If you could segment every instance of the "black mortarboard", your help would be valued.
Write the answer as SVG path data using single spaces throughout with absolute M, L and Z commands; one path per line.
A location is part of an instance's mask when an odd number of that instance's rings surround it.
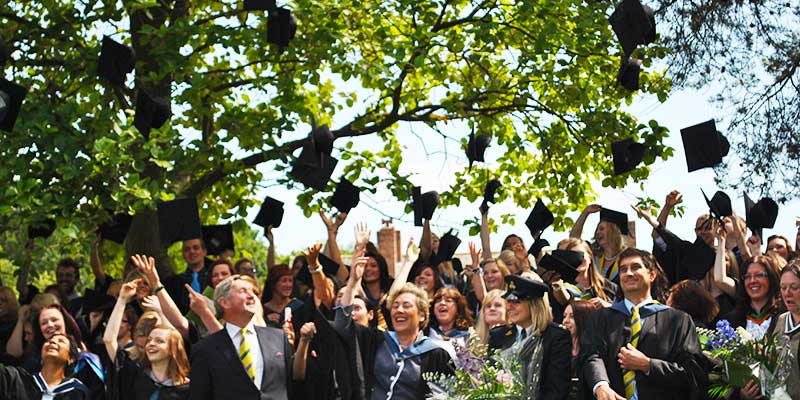
M 564 281 L 574 283 L 579 273 L 577 268 L 584 262 L 584 253 L 580 251 L 566 250 L 553 250 L 552 252 L 543 256 L 538 264 L 541 267 L 559 273 Z
M 82 311 L 87 314 L 94 311 L 105 311 L 113 308 L 116 302 L 116 298 L 105 293 L 97 291 L 88 287 L 84 292 L 82 303 Z
M 142 134 L 145 138 L 149 138 L 151 129 L 157 129 L 164 125 L 170 119 L 171 113 L 171 108 L 169 102 L 160 98 L 154 98 L 144 91 L 140 89 L 137 96 L 134 120 L 133 124 Z
M 484 190 L 484 195 L 483 200 L 481 205 L 481 209 L 487 208 L 489 203 L 495 203 L 495 195 L 497 191 L 501 186 L 500 180 L 494 179 L 486 183 Z
M 697 237 L 693 243 L 685 248 L 684 252 L 680 260 L 682 267 L 689 271 L 690 276 L 701 277 L 705 276 L 707 273 L 713 266 L 716 254 L 714 249 L 707 244 L 702 238 Z
M 202 226 L 203 238 L 208 255 L 221 255 L 227 250 L 235 251 L 233 231 L 231 223 L 224 225 L 214 225 Z
M 20 111 L 23 101 L 27 94 L 27 89 L 24 87 L 4 79 L 0 77 L 0 130 L 8 132 L 12 131 Z
M 360 198 L 360 189 L 347 180 L 342 178 L 338 184 L 329 202 L 340 211 L 338 212 L 346 213 L 350 212 L 350 210 L 358 205 Z
M 538 256 L 539 252 L 545 247 L 550 245 L 548 241 L 540 238 L 535 240 L 528 250 L 528 253 L 535 257 Z
M 617 77 L 617 84 L 631 91 L 639 90 L 639 78 L 641 70 L 642 61 L 638 59 L 627 58 L 622 61 Z
M 279 227 L 282 221 L 284 213 L 284 209 L 283 207 L 284 203 L 268 196 L 263 202 L 258 213 L 253 222 L 258 225 L 265 228 L 269 226 L 275 228 Z
M 624 51 L 625 56 L 629 56 L 634 51 L 638 45 L 646 45 L 655 41 L 656 31 L 654 12 L 650 7 L 642 5 L 639 0 L 623 0 L 617 7 L 610 17 L 609 21 Z
M 243 6 L 244 10 L 250 11 L 259 10 L 269 10 L 277 8 L 276 1 L 274 0 L 244 0 Z
M 203 235 L 201 222 L 197 202 L 195 198 L 183 198 L 165 202 L 160 202 L 157 207 L 161 244 L 166 247 L 178 241 L 182 241 L 196 239 L 202 239 Z
M 275 44 L 284 49 L 294 37 L 297 29 L 297 22 L 290 10 L 282 7 L 278 7 L 269 11 L 268 17 L 267 34 L 267 42 Z
M 438 252 L 431 258 L 431 265 L 435 266 L 444 261 L 448 261 L 452 260 L 455 253 L 462 241 L 459 238 L 452 234 L 452 229 L 439 239 L 439 245 Z
M 322 253 L 319 253 L 318 262 L 322 268 L 325 275 L 330 277 L 334 277 L 337 275 L 339 268 L 339 264 L 335 261 Z M 298 272 L 295 279 L 309 287 L 313 287 L 313 279 L 309 268 L 316 268 L 316 266 L 310 266 L 305 262 Z
M 550 210 L 545 206 L 541 199 L 537 199 L 537 202 L 528 217 L 525 223 L 529 229 L 531 234 L 534 238 L 538 237 L 542 232 L 554 222 L 554 216 Z
M 605 208 L 601 208 L 600 215 L 600 220 L 608 222 L 618 226 L 622 234 L 625 235 L 629 234 L 628 221 L 627 214 L 613 210 Z
M 125 84 L 127 74 L 134 70 L 135 62 L 135 53 L 133 49 L 117 42 L 108 36 L 104 36 L 102 42 L 100 55 L 98 61 L 98 74 L 116 85 L 121 86 Z
M 317 156 L 314 152 L 312 146 L 304 146 L 299 158 L 296 159 L 290 172 L 290 176 L 295 180 L 302 183 L 307 187 L 320 191 L 324 191 L 337 164 L 339 161 L 328 154 L 321 153 L 321 163 L 316 163 Z
M 435 191 L 430 191 L 425 193 L 421 193 L 421 187 L 413 187 L 412 192 L 412 204 L 414 215 L 414 220 L 415 226 L 423 226 L 423 219 L 430 220 L 435 210 L 439 203 L 439 194 Z
M 121 244 L 123 243 L 128 233 L 133 217 L 126 213 L 120 213 L 112 216 L 111 219 L 100 225 L 99 230 L 102 239 L 106 239 Z
M 527 279 L 521 276 L 512 274 L 505 276 L 504 279 L 507 285 L 507 290 L 503 296 L 508 300 L 524 300 L 540 298 L 549 292 L 549 287 L 545 284 L 543 282 Z
M 46 219 L 41 221 L 35 222 L 28 225 L 28 238 L 31 239 L 38 238 L 38 237 L 46 239 L 52 235 L 56 228 L 56 222 L 52 219 Z
M 478 161 L 482 162 L 486 160 L 484 160 L 484 155 L 485 151 L 489 144 L 491 140 L 488 135 L 480 134 L 476 136 L 473 132 L 469 137 L 466 154 L 469 161 L 470 169 L 474 161 Z
M 645 149 L 644 145 L 636 142 L 630 138 L 614 142 L 611 145 L 615 175 L 619 175 L 633 170 L 643 159 Z
M 746 193 L 744 195 L 745 205 L 746 225 L 763 240 L 763 228 L 773 228 L 777 217 L 779 208 L 777 204 L 773 199 L 766 197 L 761 199 L 757 202 L 753 202 Z
M 722 158 L 728 154 L 730 146 L 727 138 L 716 129 L 714 120 L 710 120 L 699 124 L 681 129 L 681 134 L 689 173 L 707 167 L 712 167 L 722 162 Z
M 331 154 L 333 149 L 333 144 L 335 137 L 327 125 L 321 125 L 321 126 L 313 128 L 310 137 L 315 150 L 319 153 Z
M 709 207 L 711 216 L 720 219 L 732 215 L 732 207 L 731 200 L 728 195 L 721 191 L 717 191 L 710 200 L 701 188 L 701 193 L 702 193 L 706 202 Z

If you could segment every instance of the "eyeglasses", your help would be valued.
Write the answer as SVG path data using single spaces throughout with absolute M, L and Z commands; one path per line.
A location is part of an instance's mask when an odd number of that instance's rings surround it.
M 759 278 L 768 278 L 769 275 L 765 272 L 760 273 L 752 274 L 747 274 L 743 275 L 743 280 L 747 281 L 748 280 L 753 280 Z

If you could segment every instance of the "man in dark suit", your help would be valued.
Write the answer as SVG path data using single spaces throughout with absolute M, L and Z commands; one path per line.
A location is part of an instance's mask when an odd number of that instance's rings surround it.
M 224 329 L 209 336 L 195 346 L 192 350 L 190 378 L 190 399 L 237 399 L 285 400 L 289 398 L 292 358 L 292 350 L 283 331 L 273 328 L 253 326 L 252 318 L 257 309 L 257 298 L 252 287 L 247 281 L 241 280 L 239 275 L 235 275 L 219 283 L 215 289 L 214 300 L 218 308 L 223 311 L 223 317 L 226 322 Z
M 610 308 L 598 310 L 591 316 L 580 342 L 581 352 L 578 369 L 586 390 L 600 400 L 645 400 L 674 399 L 687 400 L 704 398 L 706 386 L 705 358 L 702 354 L 694 325 L 688 314 L 657 303 L 652 299 L 650 289 L 658 271 L 658 266 L 652 255 L 645 251 L 629 248 L 620 255 L 619 266 L 620 285 L 625 299 L 613 304 Z
M 187 314 L 189 310 L 189 293 L 186 287 L 187 284 L 198 293 L 202 293 L 210 283 L 210 272 L 213 261 L 207 257 L 207 250 L 204 242 L 202 238 L 183 240 L 182 249 L 183 258 L 186 261 L 187 267 L 185 271 L 167 278 L 164 282 L 164 286 L 170 296 L 178 307 L 182 314 Z

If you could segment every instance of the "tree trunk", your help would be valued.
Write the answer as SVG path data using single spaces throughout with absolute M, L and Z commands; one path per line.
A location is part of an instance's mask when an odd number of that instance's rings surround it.
M 167 253 L 167 249 L 160 245 L 159 223 L 156 212 L 152 210 L 143 210 L 136 213 L 132 221 L 126 240 L 126 252 L 128 257 L 134 254 L 144 254 L 155 258 L 159 277 L 163 280 L 175 274 L 175 271 L 170 258 Z

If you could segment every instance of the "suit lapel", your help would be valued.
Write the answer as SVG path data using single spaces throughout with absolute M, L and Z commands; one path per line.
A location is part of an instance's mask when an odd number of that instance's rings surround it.
M 267 355 L 270 354 L 268 347 L 267 337 L 266 333 L 262 331 L 261 327 L 255 327 L 256 334 L 258 339 L 259 346 L 262 356 L 263 363 L 264 365 L 263 369 L 261 386 L 260 390 L 263 392 L 268 381 L 266 376 L 267 372 Z

